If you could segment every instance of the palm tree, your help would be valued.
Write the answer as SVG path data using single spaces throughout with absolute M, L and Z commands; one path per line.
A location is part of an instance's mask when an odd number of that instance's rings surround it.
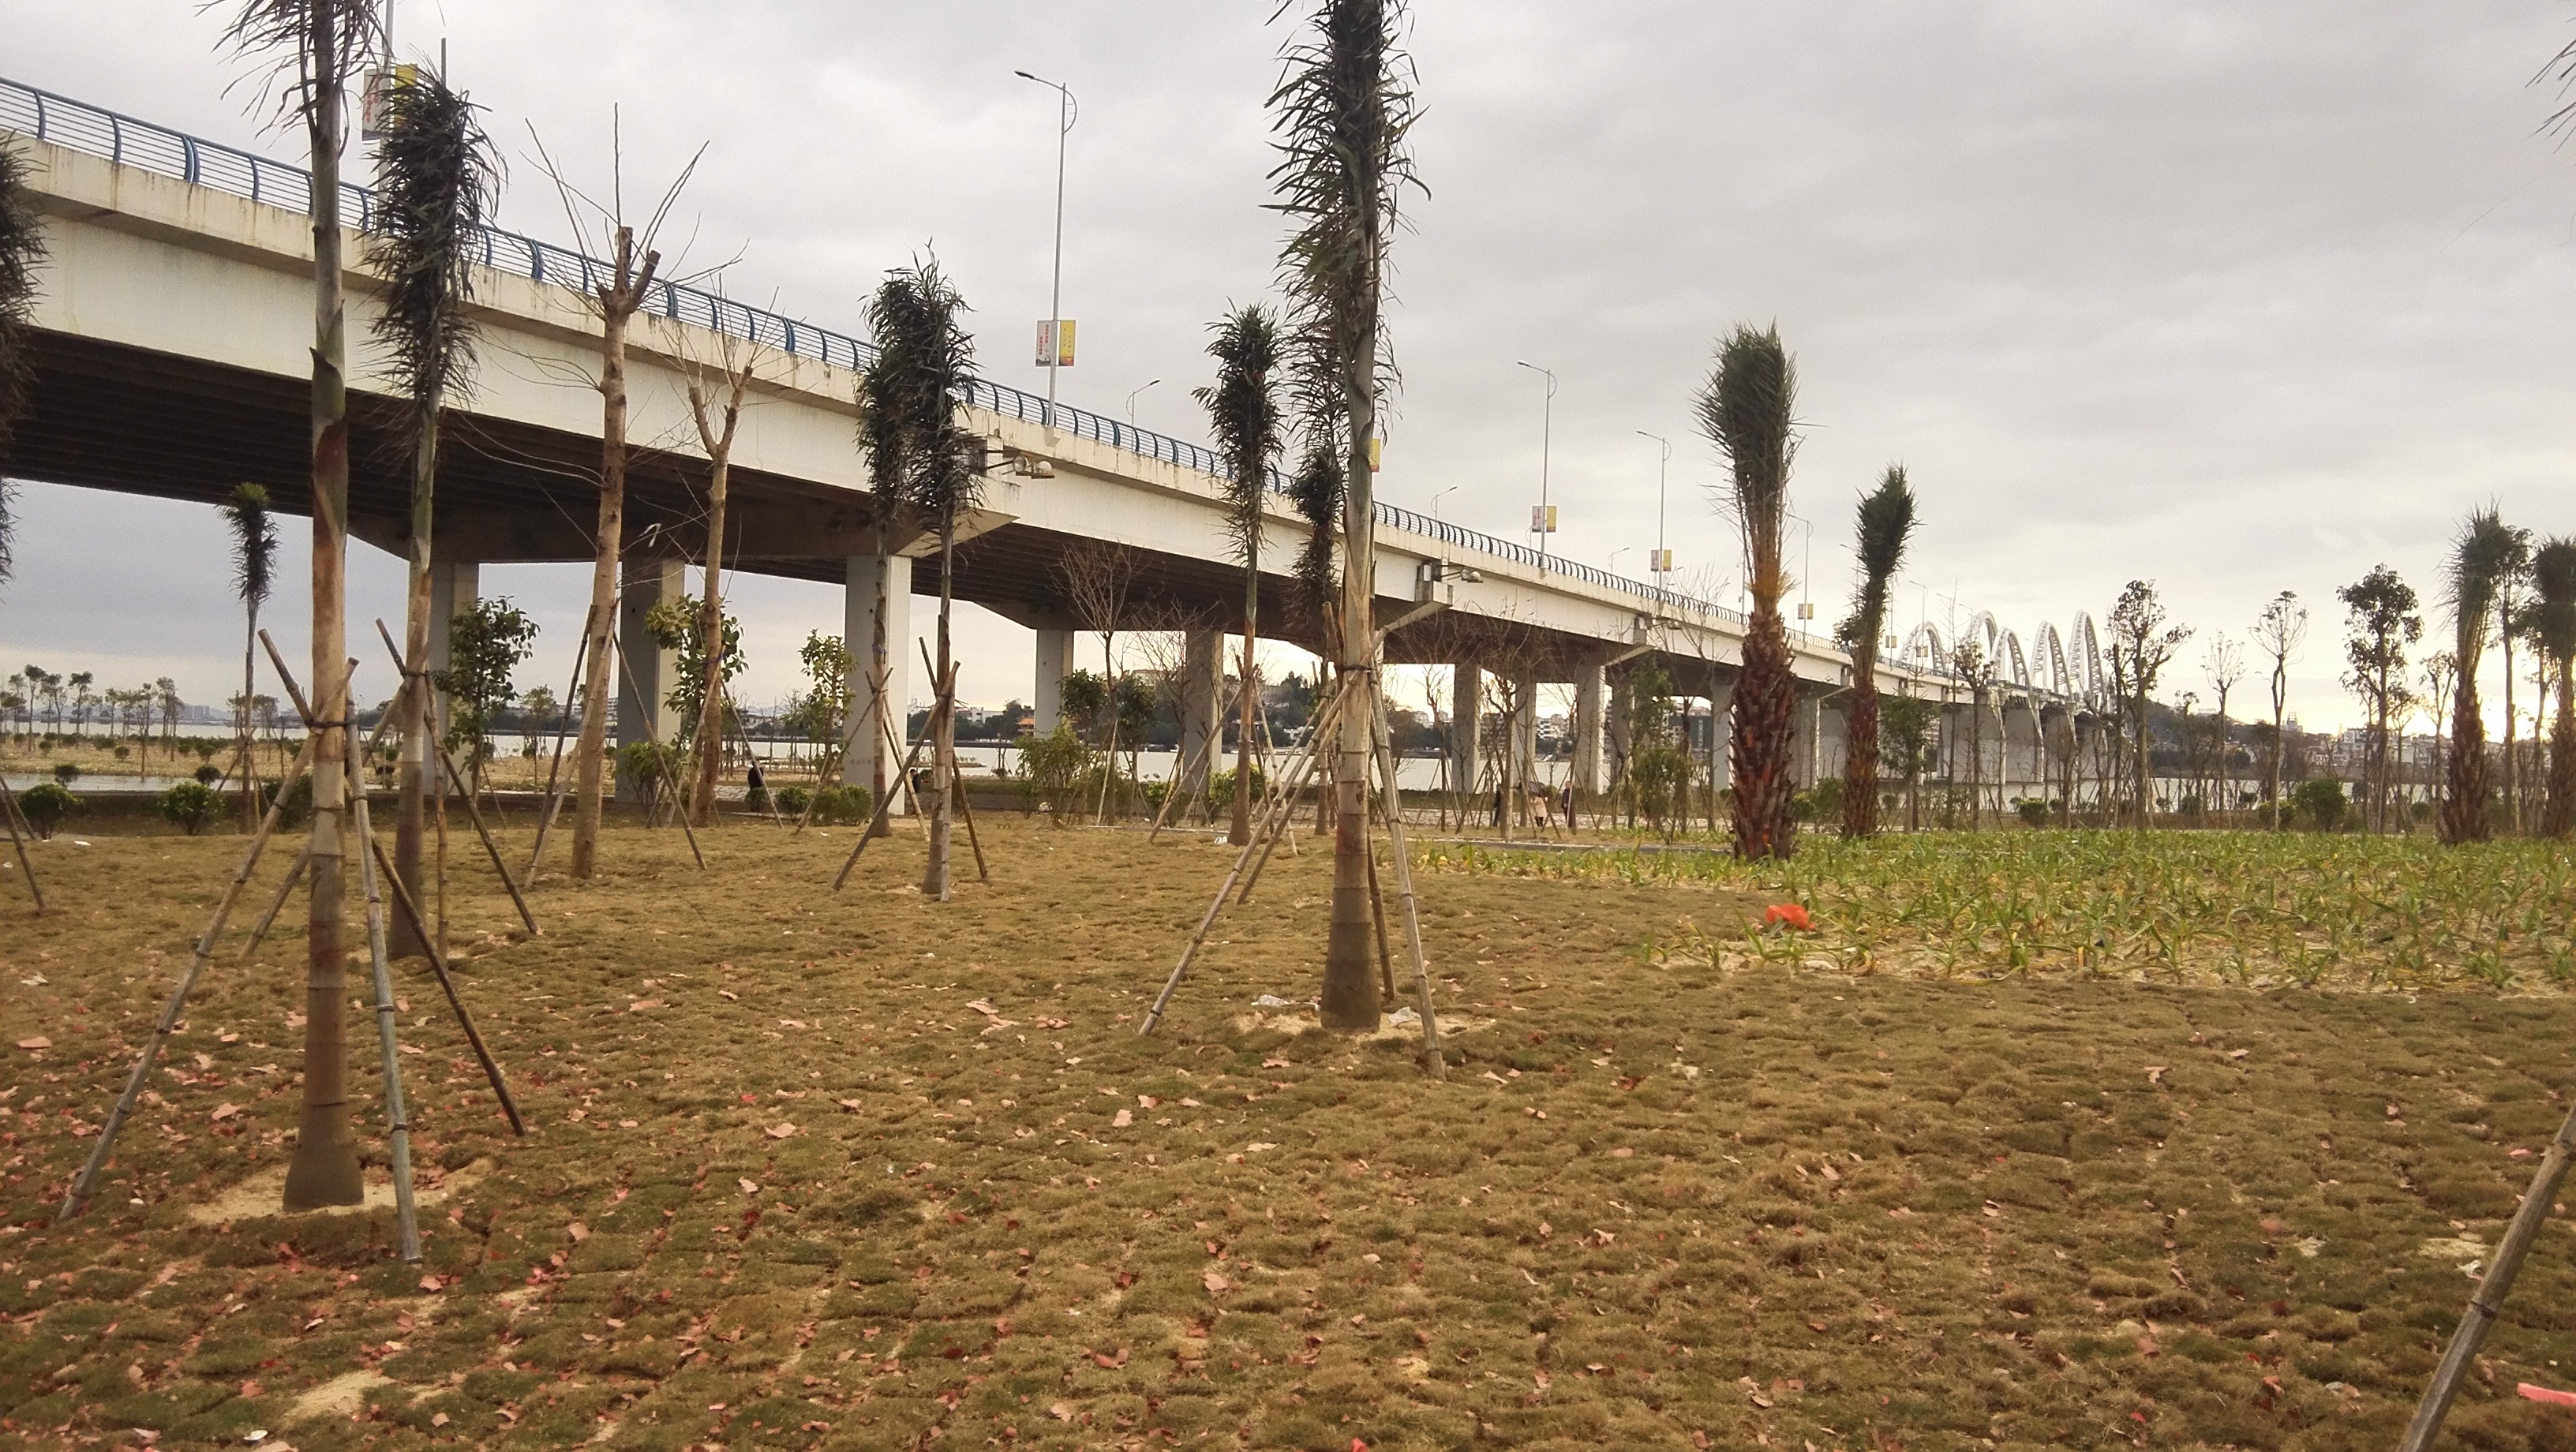
M 1758 331 L 1741 324 L 1720 346 L 1717 363 L 1697 402 L 1702 431 L 1731 464 L 1731 484 L 1726 503 L 1739 522 L 1752 610 L 1733 702 L 1730 762 L 1735 792 L 1734 841 L 1740 858 L 1786 858 L 1793 854 L 1791 739 L 1796 690 L 1779 603 L 1786 587 L 1781 548 L 1790 467 L 1798 443 L 1795 427 L 1795 368 L 1775 327 Z
M 2556 538 L 2544 543 L 2533 553 L 2532 574 L 2539 605 L 2535 644 L 2551 658 L 2557 695 L 2556 712 L 2549 745 L 2546 806 L 2541 825 L 2543 836 L 2564 840 L 2576 829 L 2576 685 L 2571 685 L 2571 666 L 2576 664 L 2576 539 Z
M 1219 363 L 1217 384 L 1195 390 L 1193 396 L 1210 411 L 1213 430 L 1226 465 L 1227 526 L 1231 541 L 1244 569 L 1244 619 L 1237 749 L 1229 842 L 1239 847 L 1250 842 L 1250 768 L 1256 704 L 1254 657 L 1258 628 L 1259 558 L 1267 479 L 1272 459 L 1280 449 L 1281 413 L 1271 376 L 1281 360 L 1277 323 L 1268 309 L 1257 303 L 1242 307 L 1212 326 L 1216 336 L 1208 351 Z
M 1320 0 L 1302 36 L 1285 47 L 1283 79 L 1270 97 L 1282 158 L 1273 171 L 1277 208 L 1293 221 L 1281 260 L 1299 351 L 1313 362 L 1312 387 L 1332 394 L 1333 405 L 1319 414 L 1344 426 L 1326 446 L 1339 470 L 1344 568 L 1335 652 L 1345 688 L 1362 692 L 1340 716 L 1334 773 L 1335 863 L 1320 1020 L 1328 1031 L 1373 1032 L 1381 1019 L 1373 975 L 1365 787 L 1378 694 L 1372 588 L 1374 573 L 1372 449 L 1379 427 L 1379 396 L 1388 366 L 1380 311 L 1388 247 L 1402 185 L 1415 180 L 1405 142 L 1415 115 L 1411 65 L 1398 46 L 1404 0 Z
M 2439 823 L 2441 841 L 2451 844 L 2487 840 L 2491 832 L 2487 811 L 2491 783 L 2480 712 L 2477 679 L 2490 614 L 2502 579 L 2512 566 L 2519 540 L 2492 505 L 2471 515 L 2456 540 L 2449 572 L 2450 601 L 2455 615 L 2454 655 L 2457 673 L 2452 712 L 2446 795 Z
M 382 310 L 371 332 L 386 356 L 390 378 L 406 397 L 412 470 L 403 690 L 396 697 L 400 725 L 394 871 L 415 902 L 423 901 L 424 794 L 433 722 L 427 675 L 432 630 L 445 625 L 431 620 L 434 499 L 441 409 L 470 386 L 472 363 L 471 272 L 476 234 L 491 207 L 497 171 L 470 100 L 425 68 L 413 79 L 391 87 L 384 100 L 378 167 L 382 220 L 368 248 L 368 262 L 384 284 Z M 397 956 L 425 956 L 431 949 L 398 914 L 391 942 Z
M 940 587 L 931 729 L 934 755 L 927 792 L 930 848 L 921 892 L 937 902 L 949 900 L 953 782 L 956 776 L 951 628 L 956 537 L 961 515 L 978 504 L 985 480 L 958 418 L 973 380 L 972 342 L 957 317 L 967 307 L 932 257 L 891 273 L 868 304 L 867 320 L 880 352 L 862 382 L 872 475 L 901 495 L 909 512 L 935 528 L 940 544 Z
M 47 253 L 38 216 L 25 186 L 26 161 L 12 146 L 0 145 L 0 461 L 5 461 L 13 428 L 27 408 L 33 375 L 29 338 L 32 329 L 36 269 Z M 0 477 L 0 582 L 8 578 L 13 568 L 11 502 L 13 487 Z
M 1858 507 L 1855 546 L 1862 576 L 1852 612 L 1839 633 L 1852 658 L 1853 686 L 1848 710 L 1843 832 L 1848 837 L 1869 837 L 1877 832 L 1879 748 L 1879 704 L 1875 673 L 1893 577 L 1902 561 L 1915 521 L 1915 502 L 1902 464 L 1887 467 L 1878 488 L 1862 498 Z
M 889 575 L 897 540 L 908 540 L 914 530 L 906 481 L 909 422 L 905 413 L 903 373 L 908 364 L 891 335 L 879 334 L 877 355 L 862 369 L 858 380 L 859 438 L 868 470 L 876 562 L 867 720 L 851 724 L 871 765 L 872 801 L 886 803 L 893 784 L 888 773 L 899 764 L 889 760 L 884 742 L 889 732 L 900 735 L 901 719 L 888 720 L 896 705 L 886 698 L 897 644 L 889 640 L 887 621 L 891 605 Z M 896 279 L 891 276 L 879 287 L 872 308 L 882 304 L 890 320 L 906 311 Z M 891 833 L 890 813 L 879 813 L 872 824 L 878 836 Z
M 350 450 L 346 390 L 347 352 L 340 178 L 347 83 L 377 38 L 374 0 L 243 0 L 227 35 L 241 51 L 279 53 L 280 110 L 301 120 L 307 132 L 316 299 L 311 398 L 312 547 L 311 702 L 320 722 L 344 722 L 350 717 L 344 608 Z M 284 1186 L 284 1209 L 360 1203 L 363 1189 L 347 1109 L 343 814 L 346 809 L 347 732 L 321 728 L 312 760 L 313 776 L 306 1019 L 301 1119 Z
M 256 831 L 261 810 L 256 787 L 250 704 L 255 695 L 255 656 L 259 611 L 271 588 L 279 535 L 269 512 L 269 497 L 263 486 L 245 482 L 236 487 L 222 508 L 233 537 L 236 589 L 246 608 L 243 704 L 239 722 L 243 821 L 245 831 Z

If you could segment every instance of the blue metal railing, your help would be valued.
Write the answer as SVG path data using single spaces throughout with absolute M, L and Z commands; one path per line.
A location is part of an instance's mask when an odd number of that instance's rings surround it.
M 201 139 L 0 77 L 0 127 L 125 165 L 294 211 L 311 210 L 311 173 L 226 145 Z M 657 282 L 653 312 L 831 365 L 856 369 L 874 356 L 873 346 L 853 337 L 682 284 Z M 1742 627 L 1742 613 L 1664 587 L 1652 585 L 1380 501 L 1375 514 L 1382 525 L 1673 608 L 1692 610 Z M 1084 439 L 1221 478 L 1225 461 L 1210 449 L 987 380 L 970 384 L 968 403 L 1026 422 L 1048 423 Z M 589 292 L 609 276 L 610 264 L 580 252 L 494 227 L 481 230 L 483 264 L 497 271 Z M 377 202 L 371 188 L 341 184 L 342 215 L 361 231 L 371 231 Z M 1805 632 L 1791 631 L 1811 649 L 1834 653 L 1832 642 Z M 1270 492 L 1285 494 L 1286 476 L 1272 470 Z

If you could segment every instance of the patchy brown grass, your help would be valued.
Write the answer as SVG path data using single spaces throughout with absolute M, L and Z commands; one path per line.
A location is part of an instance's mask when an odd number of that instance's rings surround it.
M 270 1445 L 959 1446 L 1544 1447 L 2387 1446 L 2473 1285 L 2461 1268 L 2492 1244 L 2570 1083 L 2576 1009 L 2561 998 L 2258 991 L 2104 981 L 1926 982 L 1649 951 L 1762 908 L 1728 884 L 1425 875 L 1426 931 L 1444 1009 L 1462 1019 L 1446 1084 L 1422 1079 L 1401 1036 L 1352 1045 L 1251 1010 L 1258 993 L 1303 999 L 1318 978 L 1325 861 L 1281 858 L 1152 1041 L 1132 1031 L 1225 864 L 1209 840 L 986 823 L 997 880 L 943 907 L 919 899 L 917 837 L 877 845 L 841 897 L 824 890 L 850 835 L 723 829 L 698 874 L 675 832 L 614 832 L 601 883 L 541 887 L 542 939 L 513 942 L 508 904 L 477 865 L 456 872 L 466 990 L 536 1129 L 512 1141 L 426 978 L 403 975 L 428 1262 L 394 1263 L 390 1209 L 291 1218 L 271 1213 L 294 1114 L 301 936 L 290 927 L 246 969 L 218 962 L 91 1212 L 62 1231 L 47 1220 L 231 864 L 238 838 L 112 837 L 40 849 L 58 914 L 25 918 L 18 883 L 0 880 L 0 989 L 9 1027 L 0 1097 L 0 1433 L 41 1446 L 158 1433 L 164 1447 L 271 1432 Z M 2576 1238 L 2558 1221 L 2533 1259 L 2454 1424 L 2464 1447 L 2576 1447 L 2576 1418 L 2512 1398 L 2516 1380 L 2576 1384 Z

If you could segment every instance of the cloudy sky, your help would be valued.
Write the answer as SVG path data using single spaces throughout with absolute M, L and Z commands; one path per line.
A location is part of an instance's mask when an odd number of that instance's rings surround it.
M 2576 6 L 2520 0 L 1855 0 L 1810 4 L 1420 0 L 1410 38 L 1425 108 L 1391 327 L 1406 377 L 1381 485 L 1388 499 L 1501 533 L 1525 524 L 1540 475 L 1541 381 L 1516 359 L 1556 370 L 1552 491 L 1567 553 L 1638 574 L 1657 527 L 1657 432 L 1674 441 L 1667 524 L 1686 579 L 1732 594 L 1731 538 L 1708 501 L 1718 471 L 1687 410 L 1718 333 L 1739 320 L 1778 324 L 1800 359 L 1808 437 L 1797 464 L 1793 555 L 1828 620 L 1848 590 L 1851 503 L 1890 460 L 1909 465 L 1925 520 L 1900 597 L 1905 625 L 1991 609 L 2022 633 L 2106 609 L 2129 578 L 2156 580 L 2181 621 L 2240 637 L 2269 596 L 2295 589 L 2316 612 L 2291 704 L 2312 728 L 2347 722 L 2333 590 L 2385 561 L 2433 596 L 2442 545 L 2467 509 L 2489 500 L 2540 532 L 2575 532 L 2576 153 L 2538 132 L 2557 95 L 2530 78 L 2575 33 Z M 397 0 L 401 48 L 448 55 L 514 164 L 507 224 L 568 241 L 528 154 L 531 126 L 577 176 L 606 177 L 611 107 L 622 108 L 629 191 L 655 188 L 703 141 L 708 154 L 683 204 L 699 262 L 742 252 L 730 290 L 843 329 L 883 270 L 933 246 L 967 293 L 991 377 L 1041 387 L 1026 340 L 1047 306 L 1056 99 L 1014 69 L 1069 81 L 1083 106 L 1071 139 L 1064 298 L 1085 350 L 1065 396 L 1148 425 L 1197 439 L 1205 321 L 1270 289 L 1279 224 L 1262 206 L 1271 154 L 1263 106 L 1284 34 L 1268 0 L 914 4 Z M 121 680 L 170 673 L 199 700 L 224 690 L 223 564 L 201 511 L 32 485 L 22 491 L 21 574 L 0 599 L 0 653 Z M 222 10 L 174 0 L 87 6 L 0 0 L 10 78 L 286 157 L 227 86 L 249 68 L 217 52 Z M 794 641 L 840 620 L 830 589 L 747 581 L 752 703 L 790 688 Z M 488 571 L 548 626 L 524 685 L 565 673 L 587 567 Z M 1029 690 L 1028 637 L 986 616 L 967 632 L 968 695 L 993 702 Z M 357 561 L 358 609 L 396 612 L 399 565 Z M 2208 693 L 2197 639 L 2167 684 Z

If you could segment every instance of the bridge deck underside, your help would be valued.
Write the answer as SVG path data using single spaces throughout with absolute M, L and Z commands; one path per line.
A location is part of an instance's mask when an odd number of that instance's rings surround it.
M 14 438 L 8 472 L 19 478 L 213 505 L 244 481 L 264 484 L 281 513 L 310 513 L 308 381 L 41 330 L 34 334 L 34 404 Z M 438 482 L 438 553 L 486 562 L 589 561 L 596 520 L 600 449 L 597 439 L 455 409 L 444 420 Z M 840 585 L 850 557 L 876 548 L 867 495 L 760 471 L 735 469 L 728 494 L 729 569 Z M 956 596 L 1030 623 L 1075 624 L 1064 584 L 1065 562 L 1082 538 L 1010 522 L 959 545 Z M 395 398 L 352 392 L 352 533 L 377 547 L 399 552 L 408 534 L 410 455 L 404 404 Z M 626 513 L 628 554 L 704 558 L 706 463 L 696 458 L 640 446 L 629 453 Z M 1228 563 L 1142 550 L 1121 628 L 1243 628 L 1240 569 Z M 1390 661 L 1551 658 L 1568 645 L 1530 627 L 1461 612 L 1431 615 L 1389 638 Z M 1264 571 L 1260 595 L 1262 635 L 1314 648 L 1322 634 L 1293 579 Z M 936 595 L 935 557 L 915 566 L 914 593 Z M 1381 599 L 1379 620 L 1395 619 L 1411 602 Z

